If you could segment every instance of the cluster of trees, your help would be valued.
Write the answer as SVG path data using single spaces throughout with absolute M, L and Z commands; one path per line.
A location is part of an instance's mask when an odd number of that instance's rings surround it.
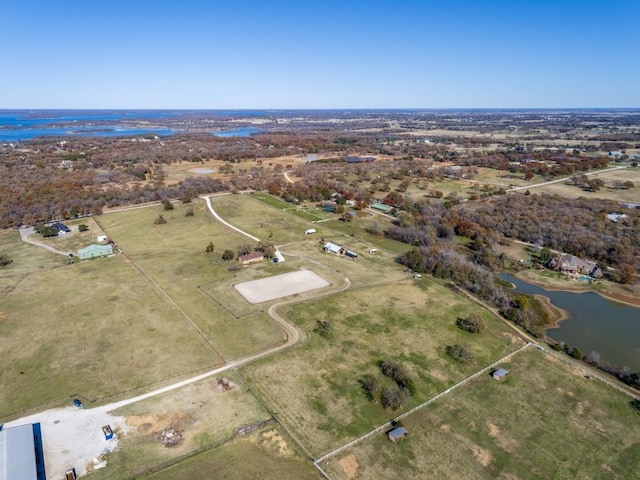
M 388 410 L 395 410 L 402 406 L 415 390 L 413 379 L 404 365 L 394 360 L 380 361 L 378 366 L 382 374 L 394 381 L 395 386 L 383 386 L 378 377 L 370 374 L 365 374 L 359 379 L 359 383 L 365 394 L 371 401 L 379 401 L 384 408 Z
M 604 200 L 583 198 L 571 199 L 554 195 L 531 195 L 511 194 L 507 198 L 499 197 L 474 209 L 458 210 L 458 216 L 485 229 L 496 231 L 508 237 L 572 254 L 579 257 L 593 259 L 605 265 L 621 266 L 627 264 L 637 269 L 640 265 L 640 209 L 627 208 L 616 202 Z M 606 215 L 613 212 L 626 214 L 627 218 L 623 221 L 616 223 L 609 221 Z
M 486 324 L 482 318 L 478 313 L 472 312 L 468 317 L 464 318 L 458 318 L 456 321 L 456 326 L 461 329 L 471 333 L 479 333 L 486 329 Z

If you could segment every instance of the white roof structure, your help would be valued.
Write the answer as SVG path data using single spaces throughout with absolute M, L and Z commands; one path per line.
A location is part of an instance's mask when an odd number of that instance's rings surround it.
M 45 480 L 44 471 L 38 476 L 35 441 L 40 441 L 35 439 L 34 428 L 34 424 L 21 425 L 23 426 L 7 428 L 0 431 L 0 480 L 11 480 L 15 479 L 26 480 Z

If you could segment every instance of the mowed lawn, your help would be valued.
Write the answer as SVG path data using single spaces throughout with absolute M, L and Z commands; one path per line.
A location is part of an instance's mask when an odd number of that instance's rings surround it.
M 367 431 L 430 397 L 523 344 L 503 323 L 466 299 L 431 280 L 421 278 L 420 285 L 414 285 L 412 279 L 380 286 L 359 288 L 318 300 L 301 303 L 281 309 L 283 315 L 310 333 L 309 341 L 274 358 L 243 368 L 246 376 L 274 409 L 279 418 L 288 425 L 313 456 L 318 456 Z M 377 361 L 390 359 L 401 362 L 411 371 L 415 381 L 416 393 L 404 407 L 394 412 L 385 411 L 380 405 L 367 399 L 357 381 L 366 373 L 377 375 L 384 382 L 377 366 Z M 489 328 L 478 336 L 465 332 L 455 326 L 456 318 L 466 316 L 475 311 L 481 313 Z M 476 362 L 462 365 L 445 354 L 445 345 L 462 344 L 472 352 Z M 324 338 L 313 332 L 317 320 L 331 321 L 334 327 L 330 338 Z
M 31 245 L 17 244 L 8 249 L 15 256 L 12 264 L 2 269 L 4 290 L 0 302 L 2 317 L 0 321 L 0 355 L 3 367 L 0 371 L 0 416 L 13 416 L 31 408 L 65 404 L 74 395 L 79 395 L 91 405 L 91 400 L 103 402 L 144 387 L 217 364 L 221 361 L 145 278 L 122 256 L 97 259 L 69 265 L 56 263 L 65 258 Z
M 509 379 L 499 384 L 488 375 L 482 376 L 403 420 L 410 435 L 398 444 L 391 443 L 383 433 L 352 448 L 329 460 L 325 467 L 332 479 L 348 479 L 342 465 L 357 463 L 358 479 L 428 478 L 449 479 L 604 479 L 637 479 L 640 471 L 640 416 L 629 406 L 630 398 L 592 379 L 587 379 L 572 369 L 543 353 L 533 349 L 528 349 L 516 355 L 506 367 L 510 372 Z
M 198 327 L 218 352 L 228 360 L 260 351 L 284 341 L 284 334 L 260 307 L 249 307 L 231 286 L 235 283 L 278 273 L 277 266 L 267 262 L 242 268 L 237 272 L 229 272 L 229 266 L 238 264 L 236 260 L 224 261 L 220 257 L 226 248 L 235 252 L 244 242 L 253 245 L 253 241 L 216 221 L 206 207 L 203 201 L 198 199 L 189 205 L 177 204 L 174 210 L 164 211 L 161 206 L 133 210 L 100 216 L 99 221 L 105 230 L 146 275 L 159 285 Z M 160 214 L 168 221 L 165 225 L 155 225 L 154 220 Z M 204 252 L 210 241 L 215 247 L 213 255 Z M 190 207 L 194 209 L 194 217 L 185 217 L 185 210 Z M 233 308 L 237 304 L 242 305 L 240 310 Z

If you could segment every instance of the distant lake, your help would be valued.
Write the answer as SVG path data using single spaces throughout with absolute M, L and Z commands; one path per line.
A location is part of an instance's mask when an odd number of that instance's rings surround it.
M 501 274 L 500 277 L 514 284 L 519 292 L 530 294 L 537 294 L 549 298 L 553 305 L 567 311 L 568 318 L 560 322 L 559 327 L 546 330 L 547 335 L 558 342 L 562 341 L 571 346 L 576 346 L 586 354 L 593 350 L 599 352 L 602 362 L 628 367 L 633 371 L 640 371 L 640 308 L 627 305 L 609 300 L 602 296 L 593 292 L 578 293 L 562 291 L 550 291 L 506 274 Z
M 0 141 L 9 142 L 32 139 L 43 136 L 88 136 L 106 137 L 144 135 L 154 134 L 160 136 L 173 135 L 174 130 L 163 128 L 138 128 L 129 126 L 132 121 L 139 120 L 161 119 L 176 116 L 178 112 L 146 111 L 72 111 L 37 110 L 39 111 L 0 111 Z
M 261 130 L 257 128 L 253 127 L 243 127 L 239 128 L 225 131 L 212 132 L 214 136 L 226 138 L 231 137 L 250 137 L 250 136 L 260 132 Z

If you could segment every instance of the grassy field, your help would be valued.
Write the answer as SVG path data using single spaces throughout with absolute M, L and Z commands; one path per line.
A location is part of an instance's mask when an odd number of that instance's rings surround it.
M 221 253 L 228 248 L 235 251 L 240 244 L 254 242 L 214 220 L 202 201 L 193 202 L 194 217 L 185 217 L 185 205 L 176 205 L 175 210 L 165 211 L 160 206 L 117 213 L 100 217 L 100 223 L 130 258 L 173 299 L 192 321 L 197 325 L 220 354 L 227 360 L 259 351 L 280 343 L 284 338 L 282 331 L 258 306 L 251 309 L 242 302 L 242 320 L 230 313 L 227 298 L 233 299 L 231 307 L 242 300 L 231 287 L 235 283 L 278 273 L 278 266 L 268 262 L 233 272 L 228 271 L 229 266 L 238 263 L 233 260 L 229 262 L 221 260 Z M 154 219 L 160 212 L 168 222 L 163 225 L 154 225 Z M 214 254 L 205 254 L 205 248 L 212 241 L 215 246 Z
M 514 357 L 506 367 L 510 372 L 509 378 L 500 384 L 487 375 L 477 379 L 402 421 L 410 436 L 397 444 L 392 444 L 383 433 L 329 460 L 326 470 L 333 479 L 356 478 L 348 474 L 356 463 L 358 478 L 364 479 L 397 478 L 480 479 L 569 479 L 578 478 L 601 479 L 635 479 L 640 469 L 640 425 L 637 414 L 629 406 L 630 399 L 593 380 L 589 380 L 538 350 L 528 349 Z
M 559 183 L 539 187 L 534 190 L 537 193 L 542 192 L 550 194 L 555 194 L 569 198 L 585 197 L 588 198 L 598 198 L 624 202 L 640 203 L 640 168 L 628 168 L 624 169 L 616 170 L 596 174 L 588 176 L 591 179 L 602 179 L 606 186 L 595 192 L 588 192 L 576 186 Z M 626 190 L 618 190 L 611 187 L 615 181 L 631 181 L 636 187 Z
M 0 301 L 1 320 L 0 325 L 0 354 L 3 364 L 0 374 L 0 416 L 8 416 L 34 407 L 68 402 L 71 395 L 79 395 L 87 400 L 104 399 L 220 363 L 220 359 L 185 322 L 179 314 L 125 258 L 120 256 L 105 258 L 52 268 L 60 257 L 35 246 L 20 244 L 10 246 L 8 253 L 15 256 L 12 264 L 2 269 L 4 293 Z
M 256 432 L 244 438 L 240 438 L 218 448 L 207 451 L 187 459 L 175 465 L 149 476 L 141 477 L 147 480 L 173 480 L 179 478 L 201 479 L 208 478 L 216 478 L 234 480 L 259 479 L 307 480 L 323 478 L 310 462 L 306 461 L 292 449 L 279 429 L 274 428 Z
M 358 379 L 365 373 L 376 374 L 378 360 L 394 359 L 406 365 L 415 377 L 417 388 L 407 407 L 417 404 L 520 345 L 520 341 L 497 319 L 480 310 L 489 327 L 487 332 L 474 336 L 455 327 L 455 319 L 479 310 L 476 305 L 432 281 L 421 279 L 416 286 L 410 280 L 400 283 L 396 281 L 383 286 L 356 289 L 319 300 L 297 304 L 283 309 L 283 314 L 311 334 L 308 342 L 275 358 L 242 369 L 250 380 L 273 407 L 277 415 L 291 427 L 298 438 L 315 455 L 319 455 L 397 415 L 368 400 L 358 385 Z M 449 358 L 444 351 L 445 346 L 458 343 L 467 346 L 474 354 L 475 364 L 461 364 Z M 317 320 L 332 320 L 333 336 L 328 339 L 313 333 Z
M 226 372 L 219 377 L 213 377 L 141 402 L 135 403 L 113 412 L 126 418 L 128 432 L 120 441 L 119 448 L 108 457 L 108 468 L 92 473 L 92 478 L 98 479 L 107 478 L 113 479 L 138 478 L 151 471 L 157 471 L 159 466 L 172 464 L 201 451 L 205 451 L 218 446 L 235 437 L 238 428 L 271 419 L 269 415 L 231 372 Z M 178 445 L 173 447 L 166 447 L 158 439 L 158 433 L 169 428 L 181 433 L 183 441 Z M 217 385 L 217 378 L 228 381 L 231 388 L 227 391 Z

